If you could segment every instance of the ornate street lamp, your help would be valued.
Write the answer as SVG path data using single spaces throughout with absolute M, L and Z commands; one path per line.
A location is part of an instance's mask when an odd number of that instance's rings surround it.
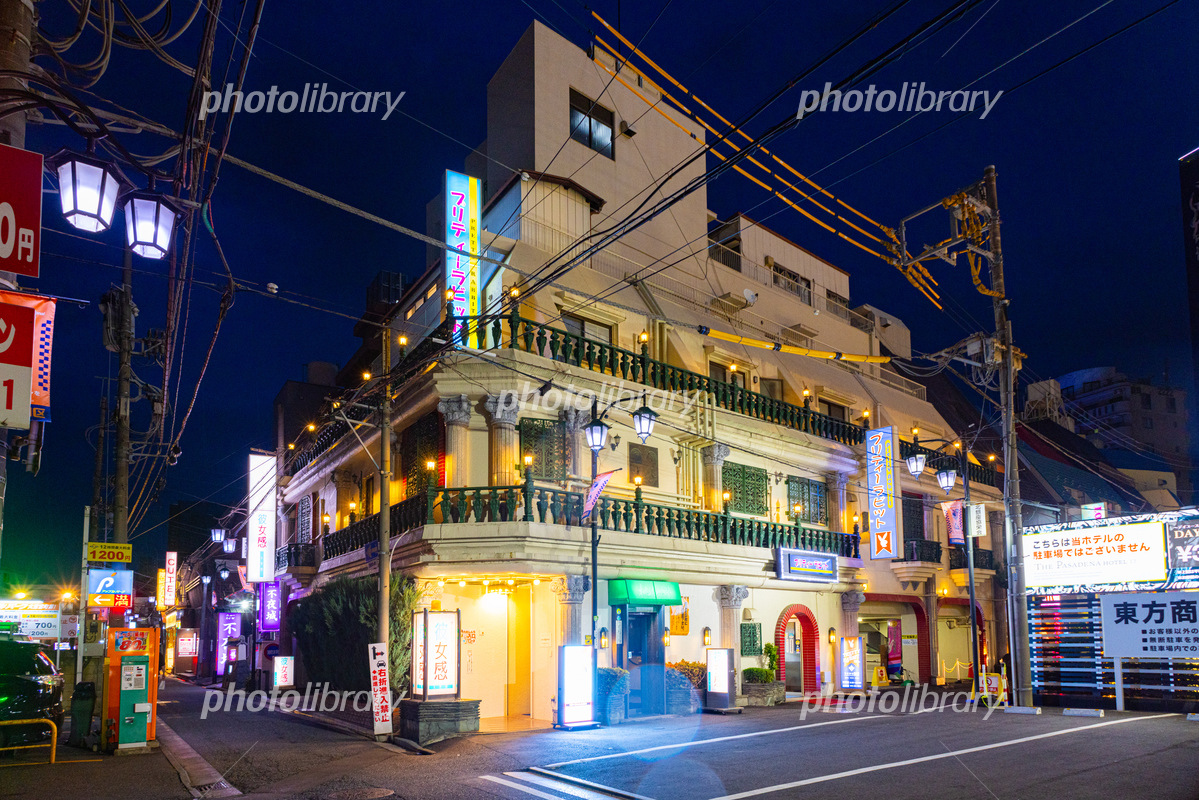
M 596 417 L 584 427 L 585 434 L 589 448 L 597 454 L 604 448 L 610 427 L 600 419 Z
M 67 222 L 77 229 L 93 233 L 106 231 L 111 225 L 120 192 L 132 187 L 131 183 L 114 163 L 96 156 L 94 141 L 89 140 L 87 154 L 68 149 L 64 149 L 47 159 L 47 166 L 57 174 L 59 182 L 59 194 L 62 213 Z
M 644 444 L 652 433 L 655 422 L 659 415 L 646 405 L 644 405 L 645 398 L 643 394 L 643 406 L 636 411 L 632 417 L 636 434 Z
M 201 576 L 201 581 L 204 586 L 208 586 L 211 581 L 211 576 L 206 574 Z
M 229 568 L 222 566 L 219 571 L 219 574 L 222 580 L 227 580 L 230 574 Z
M 127 191 L 120 199 L 124 206 L 126 225 L 127 243 L 134 253 L 150 259 L 162 259 L 169 253 L 173 239 L 175 226 L 182 213 L 178 205 L 165 195 L 155 190 L 152 177 L 150 187 L 144 190 Z
M 947 495 L 951 492 L 956 482 L 958 472 L 954 469 L 943 469 L 937 472 L 937 479 L 939 484 Z
M 212 542 L 217 543 L 224 541 L 226 533 L 224 529 L 215 528 L 210 530 L 211 538 Z
M 227 539 L 222 542 L 223 550 L 224 554 L 232 554 L 236 551 L 238 540 L 231 538 L 232 539 Z
M 906 463 L 910 473 L 914 477 L 919 478 L 925 469 L 926 463 L 926 454 L 922 453 L 916 453 L 906 458 Z

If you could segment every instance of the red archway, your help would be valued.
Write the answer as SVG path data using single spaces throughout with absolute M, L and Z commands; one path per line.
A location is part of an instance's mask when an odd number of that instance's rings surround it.
M 932 666 L 928 619 L 926 611 L 921 598 L 910 595 L 865 593 L 865 602 L 892 602 L 906 604 L 912 607 L 916 619 L 918 654 L 918 674 L 917 678 L 919 683 L 928 683 L 931 679 L 931 672 Z
M 819 637 L 815 615 L 809 608 L 800 604 L 794 604 L 784 609 L 780 615 L 776 626 L 775 643 L 777 648 L 778 658 L 776 671 L 778 680 L 786 682 L 785 643 L 787 625 L 792 618 L 797 618 L 800 626 L 803 673 L 803 684 L 806 692 L 819 692 L 816 667 Z

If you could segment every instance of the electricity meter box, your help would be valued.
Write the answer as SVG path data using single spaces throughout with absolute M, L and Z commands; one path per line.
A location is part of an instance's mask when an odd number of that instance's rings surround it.
M 105 663 L 104 700 L 103 706 L 104 720 L 101 730 L 101 747 L 106 750 L 143 748 L 156 738 L 156 707 L 159 676 L 159 631 L 155 628 L 110 628 L 108 632 Z

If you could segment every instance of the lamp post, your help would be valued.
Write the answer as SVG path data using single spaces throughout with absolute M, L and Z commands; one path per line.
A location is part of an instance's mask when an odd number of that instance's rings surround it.
M 200 643 L 197 655 L 197 663 L 196 676 L 197 680 L 201 677 L 201 673 L 205 662 L 206 638 L 208 599 L 208 587 L 213 576 L 204 573 L 201 577 L 202 591 L 201 614 L 201 622 L 198 641 Z
M 974 668 L 974 682 L 976 687 L 983 686 L 981 676 L 985 669 L 980 652 L 976 610 L 974 559 L 973 552 L 974 548 L 969 523 L 970 489 L 969 470 L 969 449 L 963 446 L 961 440 L 952 441 L 940 439 L 932 441 L 943 444 L 952 445 L 955 449 L 956 455 L 945 457 L 955 459 L 958 469 L 954 470 L 952 466 L 939 469 L 937 473 L 938 483 L 948 496 L 955 486 L 958 471 L 962 472 L 964 493 L 962 515 L 963 536 L 965 544 L 969 590 L 970 643 Z M 915 453 L 906 459 L 909 472 L 918 479 L 926 466 L 926 455 L 922 453 Z M 914 430 L 914 445 L 919 446 L 918 433 Z

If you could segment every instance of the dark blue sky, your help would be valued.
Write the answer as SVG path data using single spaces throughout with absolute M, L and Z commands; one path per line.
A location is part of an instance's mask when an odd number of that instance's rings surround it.
M 1199 62 L 1193 56 L 1199 4 L 1185 1 L 1001 99 L 985 121 L 972 116 L 927 135 L 953 115 L 933 112 L 888 133 L 905 115 L 889 113 L 813 115 L 773 149 L 875 219 L 888 224 L 977 180 L 988 163 L 998 167 L 1008 285 L 1017 342 L 1028 354 L 1025 378 L 1038 379 L 1089 366 L 1114 364 L 1138 376 L 1161 375 L 1168 358 L 1172 382 L 1192 386 L 1176 159 L 1199 145 Z M 247 89 L 302 90 L 305 83 L 406 94 L 388 121 L 366 114 L 241 114 L 235 122 L 229 153 L 400 224 L 423 230 L 425 204 L 438 190 L 444 168 L 460 168 L 469 147 L 484 140 L 486 82 L 535 16 L 582 47 L 598 27 L 578 0 L 439 4 L 325 3 L 270 0 L 247 78 Z M 271 402 L 284 380 L 301 378 L 304 362 L 345 360 L 356 348 L 351 319 L 361 311 L 366 286 L 380 269 L 416 274 L 424 261 L 423 245 L 226 164 L 212 204 L 215 227 L 236 279 L 255 286 L 278 283 L 282 294 L 316 308 L 241 292 L 222 329 L 182 444 L 183 454 L 144 527 L 159 525 L 135 540 L 146 555 L 162 549 L 168 503 L 205 498 L 234 503 L 244 494 L 245 455 L 251 446 L 271 447 Z M 46 194 L 42 291 L 90 300 L 86 310 L 60 303 L 53 375 L 53 409 L 41 474 L 35 479 L 11 467 L 2 566 L 27 581 L 59 580 L 77 570 L 82 507 L 91 500 L 92 453 L 83 435 L 98 422 L 101 376 L 115 373 L 115 363 L 101 346 L 98 298 L 120 275 L 122 223 L 103 236 L 77 235 L 60 220 L 56 195 Z M 643 49 L 720 113 L 734 120 L 884 7 L 880 2 L 796 4 L 756 0 L 748 3 L 672 2 L 644 40 Z M 920 80 L 936 90 L 955 90 L 1016 56 L 973 88 L 1005 91 L 1157 8 L 1159 3 L 1114 2 L 1025 54 L 1099 3 L 990 2 L 871 79 L 881 90 Z M 750 215 L 852 273 L 853 302 L 877 305 L 907 322 L 918 350 L 936 351 L 991 323 L 990 301 L 973 291 L 965 265 L 932 267 L 951 305 L 939 313 L 887 265 L 842 242 L 773 201 Z M 146 54 L 117 49 L 97 93 L 175 129 L 181 128 L 189 80 Z M 800 90 L 836 81 L 949 3 L 912 2 L 778 102 L 749 128 L 752 134 L 794 112 Z M 210 240 L 200 237 L 187 319 L 182 404 L 191 396 L 217 313 L 222 271 Z M 138 335 L 165 322 L 165 264 L 137 259 Z M 709 185 L 709 206 L 723 217 L 760 204 L 763 190 L 734 173 Z M 663 5 L 624 3 L 621 25 L 627 37 L 638 42 Z M 47 153 L 78 140 L 59 126 L 30 126 L 27 147 Z M 242 5 L 226 1 L 214 73 L 223 76 Z M 145 133 L 121 137 L 132 152 L 149 156 L 167 148 L 167 140 Z M 48 28 L 61 35 L 69 23 L 56 2 L 41 3 Z M 191 31 L 169 49 L 185 63 L 195 63 L 196 38 Z M 100 43 L 90 31 L 66 58 L 89 60 Z M 593 7 L 615 25 L 616 3 L 604 0 Z M 134 428 L 145 428 L 149 410 L 135 405 Z M 159 370 L 142 363 L 137 371 L 153 383 Z

